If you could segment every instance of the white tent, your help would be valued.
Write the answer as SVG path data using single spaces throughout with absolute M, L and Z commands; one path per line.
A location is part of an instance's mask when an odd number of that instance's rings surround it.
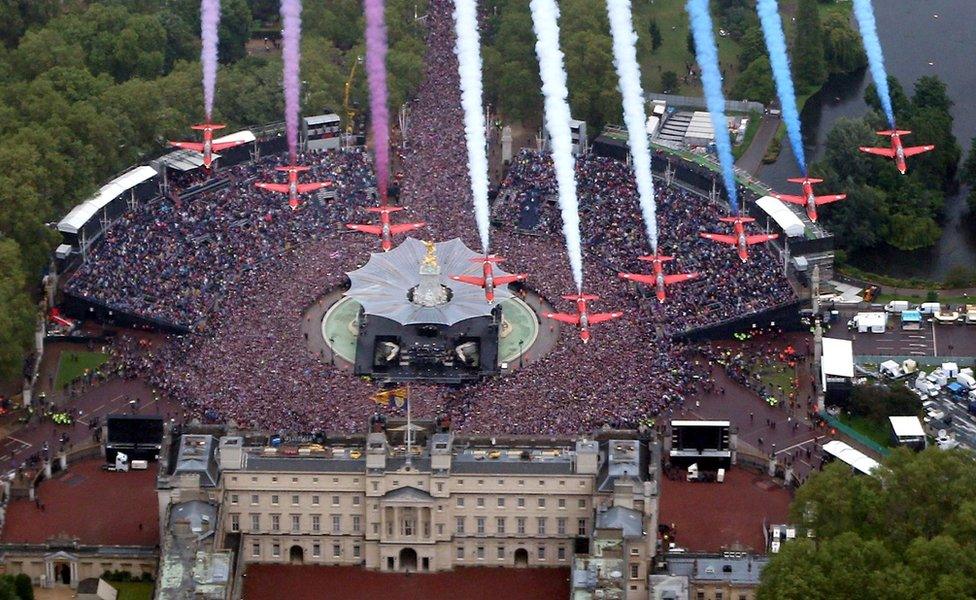
M 127 172 L 105 185 L 91 198 L 74 207 L 58 224 L 58 230 L 64 233 L 75 234 L 95 215 L 115 199 L 131 189 L 157 175 L 157 171 L 149 166 L 141 166 Z
M 854 378 L 853 346 L 852 341 L 825 337 L 822 342 L 821 370 L 821 382 L 825 389 L 828 377 Z
M 771 196 L 764 196 L 755 202 L 768 216 L 772 218 L 788 237 L 795 237 L 803 235 L 805 230 L 804 224 L 796 214 L 781 201 Z
M 868 456 L 847 444 L 839 440 L 832 440 L 822 445 L 823 450 L 828 454 L 845 463 L 861 473 L 870 474 L 875 469 L 880 466 L 877 461 Z

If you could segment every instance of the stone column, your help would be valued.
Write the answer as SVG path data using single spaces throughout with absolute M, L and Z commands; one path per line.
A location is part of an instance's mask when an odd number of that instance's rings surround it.
M 73 589 L 77 588 L 78 582 L 78 565 L 77 560 L 71 560 L 69 564 L 70 566 L 70 581 L 69 586 Z
M 50 479 L 52 476 L 52 466 L 50 460 L 45 460 L 43 469 L 44 471 L 44 475 L 46 479 Z
M 65 452 L 61 452 L 58 457 L 60 468 L 62 471 L 67 469 L 67 455 Z

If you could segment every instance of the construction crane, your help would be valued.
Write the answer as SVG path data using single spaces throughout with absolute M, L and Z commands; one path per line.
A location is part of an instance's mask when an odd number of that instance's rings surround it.
M 352 135 L 354 127 L 354 120 L 357 112 L 350 103 L 351 87 L 355 78 L 358 67 L 363 61 L 363 56 L 359 55 L 353 63 L 347 81 L 345 82 L 344 91 L 343 108 L 347 119 L 346 130 L 346 135 Z

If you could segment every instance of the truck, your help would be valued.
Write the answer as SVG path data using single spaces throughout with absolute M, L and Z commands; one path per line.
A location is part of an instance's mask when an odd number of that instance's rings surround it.
M 965 387 L 967 391 L 976 390 L 976 378 L 970 375 L 963 373 L 959 373 L 956 377 L 956 382 L 960 384 Z
M 976 305 L 972 304 L 967 304 L 965 308 L 966 313 L 965 322 L 968 324 L 976 324 Z
M 884 310 L 890 313 L 900 313 L 911 309 L 909 301 L 899 300 L 892 300 L 885 305 Z

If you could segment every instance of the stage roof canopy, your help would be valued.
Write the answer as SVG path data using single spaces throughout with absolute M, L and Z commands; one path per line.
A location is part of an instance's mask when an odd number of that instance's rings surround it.
M 58 230 L 65 233 L 77 233 L 100 210 L 129 190 L 157 175 L 156 170 L 149 166 L 139 166 L 121 175 L 104 186 L 91 198 L 74 207 L 58 224 Z
M 452 275 L 482 276 L 482 262 L 471 261 L 482 256 L 470 249 L 459 239 L 435 243 L 440 273 L 440 283 L 452 291 L 451 300 L 441 305 L 430 307 L 412 303 L 408 297 L 409 291 L 419 285 L 421 263 L 427 253 L 424 243 L 414 238 L 407 238 L 401 245 L 387 252 L 372 253 L 366 265 L 347 274 L 352 282 L 346 295 L 357 300 L 368 314 L 390 319 L 404 325 L 415 324 L 439 324 L 449 326 L 467 319 L 490 315 L 495 306 L 513 296 L 506 285 L 495 286 L 495 303 L 489 304 L 486 300 L 484 290 L 477 286 L 451 280 Z M 495 275 L 507 275 L 495 266 Z
M 781 201 L 771 196 L 764 196 L 756 201 L 756 204 L 768 215 L 775 221 L 788 237 L 795 237 L 803 235 L 805 230 L 805 226 L 798 216 Z

